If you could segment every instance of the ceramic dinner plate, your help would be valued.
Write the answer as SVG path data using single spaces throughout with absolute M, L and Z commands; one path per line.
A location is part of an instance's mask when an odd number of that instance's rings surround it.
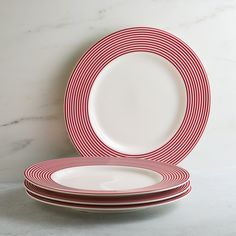
M 31 193 L 40 197 L 43 197 L 47 199 L 55 200 L 65 202 L 81 204 L 98 205 L 128 205 L 146 203 L 150 202 L 154 202 L 166 200 L 180 195 L 187 191 L 190 187 L 190 181 L 185 184 L 181 186 L 174 189 L 158 193 L 149 194 L 141 195 L 128 196 L 108 197 L 103 197 L 105 196 L 99 197 L 74 195 L 61 193 L 50 191 L 37 187 L 25 180 L 24 184 L 27 191 Z
M 155 202 L 147 203 L 132 205 L 128 205 L 108 206 L 101 206 L 87 205 L 72 203 L 58 201 L 49 199 L 39 196 L 27 191 L 26 192 L 30 197 L 37 201 L 51 205 L 70 208 L 76 209 L 80 211 L 88 212 L 101 213 L 119 213 L 124 212 L 135 211 L 163 205 L 175 202 L 181 199 L 191 192 L 191 186 L 187 191 L 180 195 L 166 200 Z
M 41 188 L 57 192 L 81 195 L 106 196 L 112 196 L 135 195 L 160 192 L 173 189 L 183 185 L 189 181 L 189 173 L 185 170 L 176 166 L 155 161 L 136 159 L 132 158 L 92 157 L 72 157 L 45 161 L 35 164 L 26 169 L 24 173 L 25 179 L 32 184 Z
M 106 156 L 144 158 L 174 164 L 179 163 L 191 151 L 198 141 L 207 123 L 210 106 L 210 93 L 207 76 L 202 64 L 194 52 L 181 40 L 173 35 L 162 30 L 145 27 L 136 27 L 118 31 L 102 39 L 85 53 L 76 66 L 72 73 L 66 89 L 64 106 L 66 127 L 71 140 L 82 156 Z

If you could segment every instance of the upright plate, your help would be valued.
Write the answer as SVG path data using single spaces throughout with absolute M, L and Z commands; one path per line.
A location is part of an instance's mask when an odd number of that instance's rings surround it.
M 179 163 L 192 149 L 198 141 L 207 123 L 210 106 L 210 94 L 207 76 L 202 64 L 194 52 L 180 39 L 162 30 L 144 27 L 138 27 L 121 30 L 110 35 L 101 40 L 85 53 L 72 72 L 65 94 L 65 118 L 67 130 L 74 145 L 83 156 L 108 156 L 142 158 L 160 161 L 173 164 Z
M 189 173 L 185 170 L 179 167 L 173 165 L 147 160 L 125 158 L 91 157 L 77 157 L 75 158 L 67 158 L 50 160 L 35 164 L 26 169 L 24 173 L 26 180 L 39 187 L 45 189 L 60 192 L 81 195 L 106 196 L 113 196 L 132 195 L 152 193 L 173 189 L 182 185 L 189 181 Z
M 157 202 L 139 204 L 131 205 L 108 206 L 101 206 L 87 205 L 72 203 L 64 202 L 53 200 L 38 196 L 30 192 L 26 191 L 27 194 L 33 199 L 46 204 L 63 207 L 75 209 L 86 212 L 105 213 L 114 213 L 134 211 L 155 207 L 175 202 L 181 199 L 187 195 L 191 192 L 191 186 L 187 191 L 180 195 L 169 199 Z

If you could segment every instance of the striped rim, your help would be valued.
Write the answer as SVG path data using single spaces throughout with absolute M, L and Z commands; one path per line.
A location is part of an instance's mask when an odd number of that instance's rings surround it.
M 65 96 L 64 110 L 65 114 L 65 121 L 68 133 L 73 144 L 82 156 L 98 157 L 102 156 L 142 158 L 160 161 L 172 164 L 178 164 L 182 159 L 186 157 L 196 144 L 201 136 L 206 125 L 208 119 L 210 107 L 210 91 L 207 76 L 202 64 L 194 52 L 183 41 L 172 35 L 162 30 L 145 27 L 135 27 L 122 30 L 109 35 L 101 40 L 86 52 L 76 66 L 72 73 L 66 89 Z M 181 125 L 171 139 L 167 141 L 164 145 L 151 152 L 143 154 L 133 155 L 122 153 L 111 148 L 101 141 L 94 131 L 90 122 L 88 110 L 88 104 L 91 88 L 99 73 L 113 60 L 121 56 L 133 52 L 149 52 L 161 56 L 173 64 L 180 74 L 185 84 L 187 100 L 185 114 Z
M 59 193 L 43 189 L 36 186 L 30 183 L 26 180 L 25 179 L 24 184 L 26 190 L 38 196 L 40 196 L 49 199 L 61 201 L 66 202 L 81 204 L 100 205 L 124 205 L 137 204 L 151 202 L 155 202 L 164 200 L 175 197 L 183 193 L 189 189 L 190 187 L 190 181 L 183 185 L 174 189 L 166 191 L 160 193 L 156 193 L 141 195 L 128 196 L 108 197 L 104 197 L 84 196 L 67 194 L 63 193 Z
M 151 207 L 164 205 L 170 203 L 177 201 L 188 195 L 191 191 L 191 186 L 187 191 L 180 195 L 166 200 L 156 202 L 137 204 L 131 205 L 127 205 L 107 206 L 109 205 L 103 206 L 98 206 L 81 204 L 71 203 L 62 202 L 41 197 L 29 192 L 26 189 L 26 192 L 29 196 L 35 200 L 51 205 L 64 207 L 73 208 L 80 210 L 88 210 L 100 212 L 118 211 L 127 210 L 134 210 L 143 209 Z
M 147 160 L 128 158 L 97 157 L 73 157 L 71 158 L 66 158 L 51 160 L 44 161 L 33 165 L 26 169 L 24 173 L 25 179 L 31 183 L 39 187 L 44 189 L 73 194 L 85 195 L 106 196 L 136 195 L 138 194 L 151 193 L 159 192 L 176 188 L 188 182 L 190 177 L 187 171 L 179 167 L 173 165 Z M 161 182 L 156 184 L 141 188 L 116 191 L 91 190 L 79 189 L 73 188 L 61 185 L 55 182 L 51 177 L 53 173 L 59 170 L 72 167 L 85 166 L 95 166 L 97 165 L 124 166 L 134 167 L 141 168 L 149 170 L 156 172 L 162 176 Z

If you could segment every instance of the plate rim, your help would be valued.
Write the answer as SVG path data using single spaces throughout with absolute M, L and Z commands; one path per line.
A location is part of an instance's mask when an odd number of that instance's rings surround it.
M 92 199 L 87 196 L 73 195 L 65 193 L 58 193 L 64 195 L 63 199 L 62 197 L 57 198 L 56 195 L 58 192 L 51 191 L 40 188 L 30 183 L 26 180 L 24 182 L 24 186 L 27 191 L 31 192 L 35 195 L 48 199 L 66 202 L 71 203 L 85 204 L 94 205 L 129 205 L 145 203 L 152 202 L 156 202 L 169 199 L 170 198 L 180 195 L 185 192 L 189 189 L 191 185 L 190 181 L 189 181 L 185 184 L 175 189 L 169 190 L 173 192 L 174 193 L 169 193 L 168 190 L 166 191 L 160 193 L 156 193 L 154 197 L 153 193 L 151 197 L 150 194 L 137 195 L 141 199 L 139 200 L 138 201 L 137 196 L 124 196 L 126 197 L 123 201 L 120 196 L 117 198 L 111 197 L 107 197 L 110 199 L 104 199 L 104 197 L 93 197 L 92 195 Z M 70 197 L 73 198 L 77 197 L 78 198 L 74 200 L 70 200 Z M 78 199 L 82 197 L 86 198 L 86 200 L 84 200 Z M 46 193 L 40 193 L 40 191 L 44 191 Z M 132 199 L 130 198 L 134 197 L 137 199 Z M 165 195 L 161 197 L 160 194 L 161 194 Z M 102 200 L 103 201 L 98 201 L 98 199 Z
M 161 201 L 157 202 L 130 205 L 108 206 L 96 206 L 92 205 L 74 204 L 56 201 L 53 201 L 57 203 L 52 203 L 52 200 L 46 199 L 40 200 L 40 198 L 35 196 L 32 196 L 26 189 L 26 194 L 31 198 L 42 203 L 55 206 L 63 207 L 67 208 L 76 209 L 80 211 L 87 211 L 102 212 L 116 212 L 130 210 L 138 210 L 147 209 L 147 208 L 160 206 L 168 204 L 173 203 L 184 198 L 191 193 L 192 187 L 190 186 L 188 190 L 184 193 L 176 197 Z
M 151 193 L 160 192 L 173 189 L 182 185 L 189 181 L 190 175 L 188 171 L 180 167 L 160 162 L 141 159 L 129 158 L 105 157 L 68 157 L 66 158 L 62 158 L 43 161 L 32 165 L 25 169 L 24 174 L 25 179 L 31 183 L 41 188 L 65 193 L 85 195 L 106 196 L 136 195 L 139 195 L 145 193 Z M 106 191 L 94 190 L 78 189 L 64 186 L 55 182 L 51 177 L 54 172 L 58 170 L 75 166 L 92 165 L 104 165 L 109 165 L 126 166 L 137 167 L 147 169 L 159 173 L 163 178 L 159 183 L 145 187 L 141 188 L 118 191 Z

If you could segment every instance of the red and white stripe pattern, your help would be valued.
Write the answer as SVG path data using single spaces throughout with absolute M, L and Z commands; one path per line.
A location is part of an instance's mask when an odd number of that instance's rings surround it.
M 101 40 L 86 52 L 76 66 L 72 73 L 66 89 L 64 109 L 66 125 L 71 141 L 82 156 L 99 157 L 105 156 L 118 157 L 126 157 L 141 158 L 159 161 L 172 164 L 178 164 L 195 146 L 202 134 L 208 119 L 210 107 L 210 91 L 207 76 L 203 66 L 199 59 L 189 46 L 188 46 L 180 39 L 165 31 L 153 28 L 145 27 L 135 27 L 122 30 L 109 35 Z M 118 57 L 133 52 L 149 52 L 163 57 L 173 64 L 181 75 L 185 85 L 187 98 L 186 111 L 182 122 L 179 128 L 175 134 L 167 143 L 153 151 L 148 153 L 137 155 L 132 155 L 119 152 L 109 147 L 101 141 L 94 131 L 91 125 L 88 112 L 88 104 L 91 88 L 98 75 L 105 66 Z
M 50 160 L 41 162 L 33 165 L 26 169 L 24 173 L 25 179 L 32 184 L 41 188 L 53 191 L 58 192 L 81 195 L 108 196 L 137 195 L 140 194 L 155 193 L 173 189 L 183 185 L 188 182 L 190 177 L 189 173 L 185 170 L 177 166 L 154 161 L 130 158 L 126 158 L 100 157 L 74 157 L 70 158 L 66 158 Z M 149 170 L 159 173 L 162 177 L 161 182 L 156 184 L 141 188 L 116 191 L 109 191 L 77 189 L 61 185 L 55 182 L 51 177 L 53 173 L 59 170 L 72 167 L 85 166 L 97 166 L 95 165 L 126 166 L 132 167 L 143 168 Z
M 105 212 L 109 213 L 110 212 L 119 212 L 133 210 L 137 210 L 144 209 L 152 207 L 159 206 L 167 204 L 178 201 L 179 200 L 188 195 L 191 191 L 191 186 L 189 189 L 180 195 L 177 196 L 172 198 L 160 201 L 154 202 L 145 203 L 128 205 L 97 205 L 81 204 L 64 202 L 45 198 L 34 194 L 26 190 L 26 193 L 32 198 L 40 202 L 45 203 L 51 205 L 69 208 L 77 209 L 81 211 L 101 212 L 100 213 Z
M 61 193 L 51 191 L 40 188 L 32 184 L 25 180 L 24 184 L 27 191 L 28 191 L 38 196 L 40 196 L 49 199 L 61 201 L 66 202 L 81 204 L 100 205 L 124 205 L 137 204 L 151 202 L 155 202 L 169 199 L 177 196 L 184 193 L 185 192 L 190 188 L 190 181 L 183 185 L 174 189 L 165 191 L 164 192 L 156 193 L 141 195 L 125 196 L 111 197 L 101 196 L 103 197 L 91 196 L 84 196 Z

